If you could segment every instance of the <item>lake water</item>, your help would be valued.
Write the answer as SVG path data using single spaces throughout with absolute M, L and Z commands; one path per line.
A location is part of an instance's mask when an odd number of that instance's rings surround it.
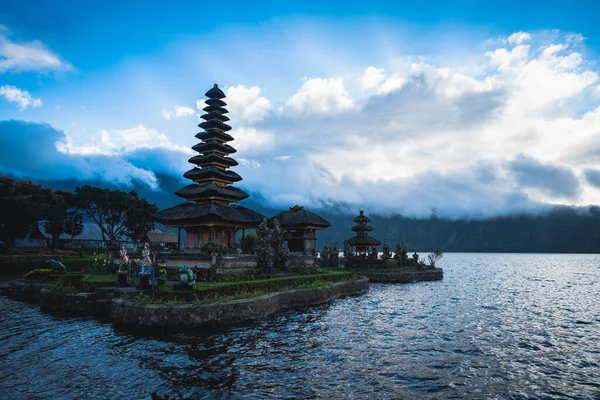
M 265 320 L 215 331 L 171 334 L 129 332 L 114 328 L 111 324 L 87 319 L 62 318 L 40 313 L 38 307 L 0 297 L 0 399 L 96 398 L 101 399 L 149 398 L 152 392 L 172 398 L 468 398 L 496 399 L 513 398 L 600 398 L 600 255 L 446 254 L 438 265 L 444 268 L 444 281 L 396 285 L 372 285 L 369 295 L 337 300 L 331 304 L 284 312 Z

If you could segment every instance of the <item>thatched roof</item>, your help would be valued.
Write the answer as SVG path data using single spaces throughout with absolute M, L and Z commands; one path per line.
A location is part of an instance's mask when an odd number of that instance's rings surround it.
M 214 129 L 225 132 L 231 130 L 231 126 L 228 125 L 216 119 L 211 119 L 213 120 L 206 121 L 199 124 L 198 126 L 206 130 Z
M 360 210 L 360 214 L 358 216 L 354 218 L 354 222 L 358 222 L 356 223 L 363 222 L 370 222 L 371 220 L 365 215 L 363 210 Z
M 292 207 L 287 211 L 282 212 L 272 217 L 272 220 L 277 219 L 283 228 L 295 226 L 309 226 L 322 228 L 326 228 L 330 226 L 329 222 L 321 217 L 297 205 Z
M 224 114 L 228 113 L 228 110 L 222 107 L 213 105 L 209 105 L 205 107 L 202 110 L 206 112 L 206 113 L 217 112 L 221 114 Z
M 368 232 L 373 230 L 373 228 L 365 225 L 366 226 L 355 226 L 351 228 L 352 231 L 359 232 Z
M 230 118 L 226 116 L 219 112 L 213 111 L 202 115 L 201 118 L 207 121 L 209 120 L 216 119 L 225 122 L 230 120 Z
M 381 245 L 381 242 L 374 238 L 367 235 L 358 235 L 356 236 L 351 238 L 347 240 L 347 243 L 351 246 L 377 246 Z
M 191 163 L 201 166 L 211 163 L 215 163 L 231 167 L 238 165 L 238 162 L 234 159 L 230 157 L 225 157 L 217 153 L 208 153 L 206 154 L 198 155 L 194 156 L 188 160 Z
M 231 135 L 228 134 L 215 129 L 209 129 L 204 132 L 200 132 L 194 136 L 197 138 L 204 141 L 215 140 L 220 140 L 224 142 L 231 141 L 235 140 L 234 139 Z
M 232 186 L 223 187 L 211 182 L 203 185 L 191 184 L 175 192 L 176 195 L 183 198 L 191 200 L 196 199 L 214 197 L 218 197 L 226 200 L 235 201 L 239 201 L 249 197 L 247 193 L 242 190 Z
M 160 230 L 156 230 L 147 233 L 147 238 L 150 243 L 178 243 L 178 239 L 177 234 L 169 232 L 161 232 Z
M 205 153 L 213 151 L 217 151 L 222 153 L 229 154 L 235 153 L 236 151 L 232 146 L 213 141 L 205 143 L 205 142 L 194 145 L 192 149 L 200 153 Z
M 192 180 L 197 181 L 203 179 L 208 179 L 215 178 L 230 182 L 236 182 L 242 180 L 241 176 L 233 171 L 225 170 L 220 169 L 213 166 L 208 167 L 204 167 L 200 169 L 196 167 L 184 173 L 184 177 Z
M 226 97 L 226 96 L 223 91 L 219 88 L 217 84 L 215 83 L 213 87 L 205 93 L 205 96 L 211 99 L 221 99 Z
M 246 208 L 238 206 L 224 206 L 211 202 L 197 205 L 188 202 L 158 212 L 155 216 L 156 220 L 167 225 L 184 225 L 189 223 L 216 222 L 220 222 L 237 223 L 243 225 L 259 225 L 266 216 Z

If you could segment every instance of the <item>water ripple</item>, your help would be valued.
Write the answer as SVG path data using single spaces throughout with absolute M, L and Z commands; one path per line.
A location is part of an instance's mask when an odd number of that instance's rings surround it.
M 0 297 L 0 372 L 3 376 L 0 399 L 45 399 L 49 398 L 98 399 L 150 398 L 151 393 L 172 398 L 351 398 L 358 399 L 431 398 L 534 399 L 559 398 L 588 399 L 600 398 L 600 255 L 447 254 L 440 264 L 445 270 L 444 281 L 402 285 L 373 285 L 368 295 L 335 301 L 331 304 L 285 312 L 254 323 L 218 329 L 165 333 L 118 329 L 109 324 L 87 319 L 61 318 L 42 313 L 34 306 Z

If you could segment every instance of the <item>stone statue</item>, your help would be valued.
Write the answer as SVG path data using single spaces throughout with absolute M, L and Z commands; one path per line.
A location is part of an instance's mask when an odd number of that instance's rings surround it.
M 142 251 L 142 259 L 140 263 L 140 272 L 143 273 L 149 273 L 151 272 L 152 264 L 152 260 L 150 255 L 151 255 L 149 243 L 145 243 L 144 245 L 144 249 Z
M 121 247 L 120 254 L 119 271 L 122 272 L 126 271 L 128 267 L 129 263 L 128 252 L 126 244 L 122 244 L 122 249 Z
M 196 276 L 190 268 L 186 266 L 182 266 L 179 270 L 180 278 L 180 283 L 184 285 L 193 286 L 195 285 L 196 281 Z
M 50 268 L 54 273 L 59 272 L 66 272 L 66 268 L 65 265 L 58 261 L 51 259 L 46 262 L 48 265 L 49 263 Z

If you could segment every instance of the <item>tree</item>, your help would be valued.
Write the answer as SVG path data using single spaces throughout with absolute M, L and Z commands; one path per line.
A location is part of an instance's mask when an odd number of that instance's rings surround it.
M 153 216 L 158 210 L 157 206 L 139 198 L 135 190 L 128 193 L 118 190 L 100 189 L 86 185 L 76 189 L 76 194 L 80 206 L 88 217 L 98 225 L 101 231 L 103 240 L 108 241 L 109 247 L 118 247 L 118 242 L 126 235 L 137 241 L 142 241 L 147 232 L 154 228 Z
M 14 245 L 16 239 L 25 236 L 32 227 L 32 225 L 42 218 L 46 204 L 44 199 L 48 194 L 48 189 L 44 189 L 40 186 L 30 181 L 24 180 L 17 181 L 13 179 L 5 177 L 0 177 L 0 239 L 8 244 L 8 252 L 12 253 Z
M 58 239 L 65 230 L 65 221 L 67 218 L 68 207 L 64 197 L 62 196 L 62 192 L 56 191 L 48 194 L 47 199 L 47 206 L 44 213 L 45 222 L 43 221 L 45 232 L 51 236 L 50 243 L 50 249 L 54 250 L 57 244 Z
M 443 257 L 443 252 L 439 250 L 435 250 L 429 255 L 428 256 L 428 260 L 431 267 L 435 267 L 436 262 Z
M 64 228 L 64 232 L 70 236 L 71 242 L 73 242 L 74 238 L 82 233 L 84 229 L 83 220 L 82 215 L 80 210 L 76 209 L 68 210 L 65 221 Z
M 158 211 L 158 207 L 144 199 L 139 198 L 137 193 L 135 191 L 131 191 L 128 195 L 125 224 L 126 228 L 126 234 L 135 241 L 139 242 L 143 241 L 149 231 L 155 228 L 153 217 Z

